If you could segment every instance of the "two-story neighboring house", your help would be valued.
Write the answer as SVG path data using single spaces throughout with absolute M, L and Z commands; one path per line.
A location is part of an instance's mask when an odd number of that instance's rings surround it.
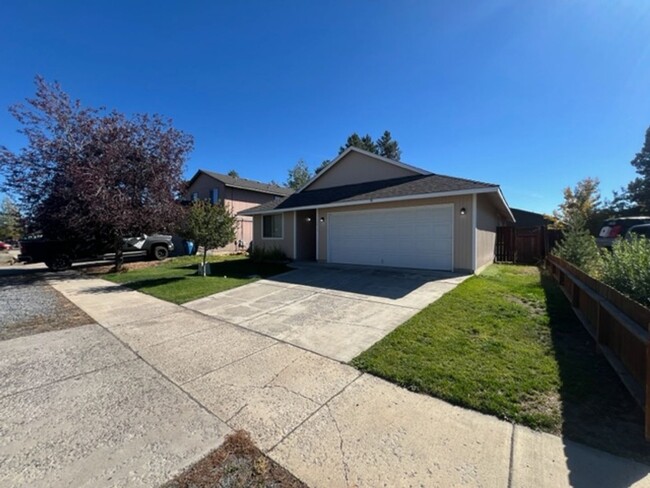
M 209 199 L 212 203 L 223 202 L 237 217 L 237 241 L 219 251 L 234 251 L 247 248 L 253 238 L 253 218 L 249 216 L 242 216 L 238 213 L 251 208 L 272 201 L 277 198 L 283 198 L 292 193 L 292 189 L 281 187 L 274 185 L 205 170 L 198 170 L 189 182 L 187 192 L 185 196 L 187 200 Z

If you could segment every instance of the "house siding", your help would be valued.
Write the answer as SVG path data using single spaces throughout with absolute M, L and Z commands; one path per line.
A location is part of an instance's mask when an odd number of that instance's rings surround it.
M 351 152 L 323 174 L 311 184 L 307 187 L 311 190 L 368 182 L 415 175 L 419 173 L 382 161 L 378 160 L 367 155 L 355 152 Z
M 193 193 L 197 193 L 199 199 L 210 199 L 210 191 L 216 188 L 219 192 L 219 198 L 230 211 L 237 216 L 236 222 L 236 241 L 242 240 L 245 250 L 254 238 L 252 217 L 237 215 L 240 212 L 252 208 L 276 198 L 274 195 L 243 189 L 228 187 L 218 180 L 206 174 L 202 173 L 196 179 L 188 189 L 185 198 L 189 200 Z M 226 246 L 218 249 L 217 252 L 234 252 L 239 250 L 238 245 L 234 242 Z
M 295 259 L 294 246 L 294 218 L 295 212 L 283 212 L 283 237 L 280 239 L 262 239 L 262 215 L 255 215 L 253 218 L 253 247 L 256 249 L 264 249 L 271 250 L 277 247 L 284 252 L 288 258 Z
M 352 211 L 358 211 L 368 209 L 397 208 L 443 204 L 453 204 L 454 234 L 454 271 L 472 271 L 472 195 L 464 195 L 455 197 L 443 197 L 394 202 L 389 202 L 341 207 L 320 209 L 318 215 L 325 218 L 325 222 L 318 222 L 318 261 L 327 262 L 327 222 L 331 214 L 339 212 Z M 405 252 L 408 252 L 408 236 L 405 236 Z M 466 215 L 460 215 L 460 210 L 463 206 L 466 210 Z
M 487 195 L 477 194 L 477 218 L 476 241 L 476 268 L 478 270 L 494 261 L 494 254 L 496 239 L 496 229 L 499 222 L 499 217 L 497 211 Z

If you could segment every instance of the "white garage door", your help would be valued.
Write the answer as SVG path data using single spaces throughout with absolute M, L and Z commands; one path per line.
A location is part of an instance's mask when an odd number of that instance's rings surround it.
M 449 270 L 453 270 L 453 223 L 453 205 L 437 205 L 404 208 L 330 213 L 328 220 L 328 261 L 334 263 Z

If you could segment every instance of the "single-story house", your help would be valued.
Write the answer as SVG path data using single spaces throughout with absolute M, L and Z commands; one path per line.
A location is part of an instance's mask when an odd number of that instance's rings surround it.
M 442 270 L 461 272 L 477 272 L 494 261 L 496 227 L 515 220 L 498 185 L 436 174 L 356 148 L 350 147 L 295 193 L 266 203 L 240 213 L 253 218 L 253 247 L 280 248 L 291 260 Z
M 253 238 L 253 217 L 241 215 L 240 212 L 276 199 L 288 196 L 293 190 L 275 185 L 200 169 L 189 182 L 185 196 L 185 200 L 192 201 L 203 199 L 209 199 L 212 203 L 223 202 L 237 217 L 237 241 L 219 251 L 234 251 L 242 249 L 247 249 Z

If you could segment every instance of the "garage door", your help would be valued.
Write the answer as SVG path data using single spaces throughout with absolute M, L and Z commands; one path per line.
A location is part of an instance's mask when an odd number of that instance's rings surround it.
M 334 263 L 449 270 L 453 270 L 453 223 L 453 205 L 438 205 L 403 208 L 330 213 L 328 220 L 328 261 Z

